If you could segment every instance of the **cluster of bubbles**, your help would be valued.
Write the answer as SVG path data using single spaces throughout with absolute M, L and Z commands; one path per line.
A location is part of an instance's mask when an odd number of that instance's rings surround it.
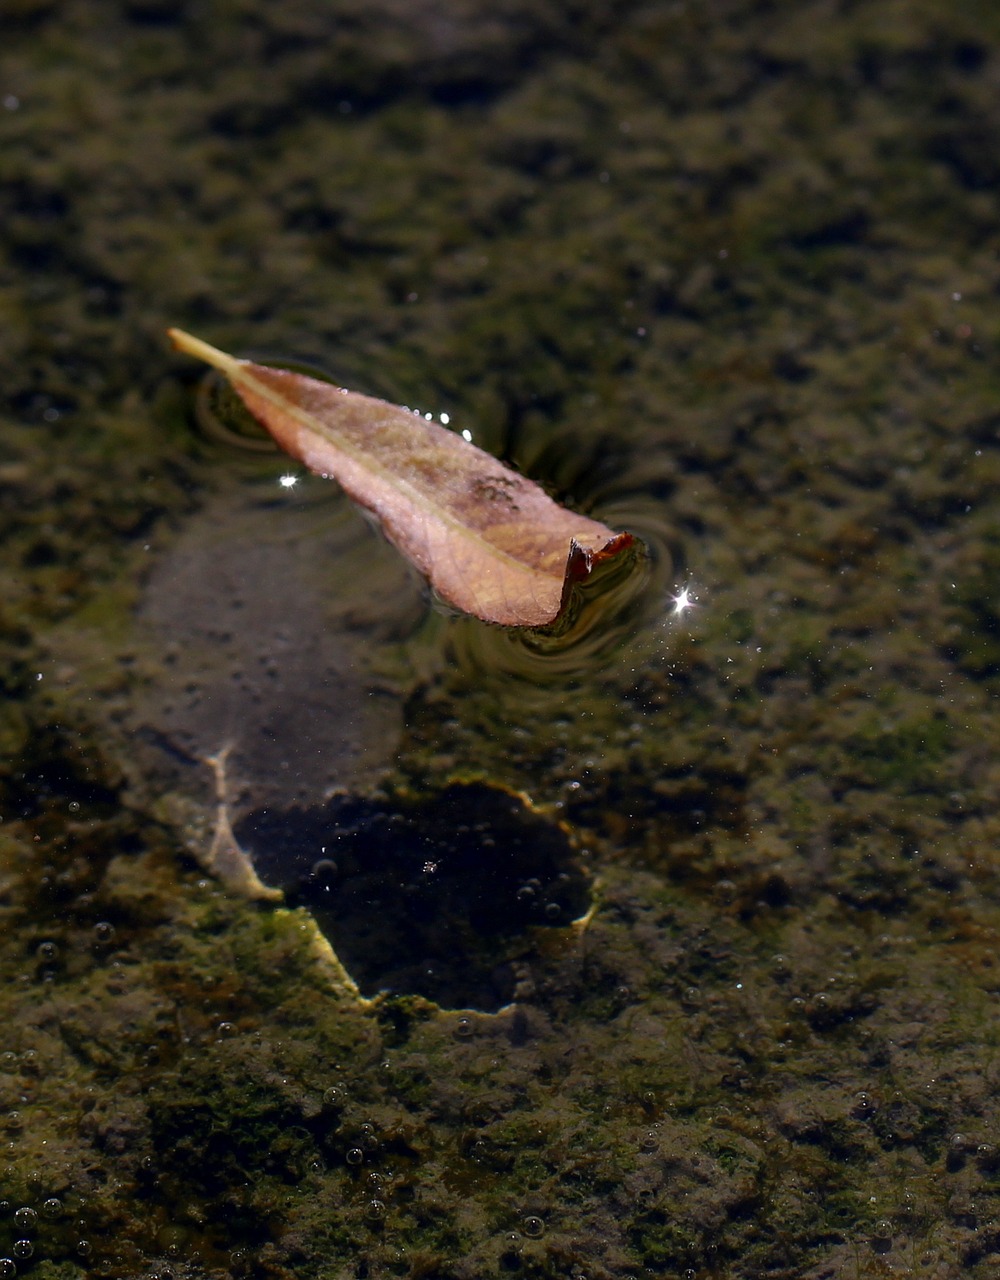
M 19 1273 L 19 1262 L 23 1266 L 35 1259 L 37 1244 L 36 1238 L 40 1223 L 55 1221 L 62 1216 L 64 1208 L 62 1201 L 56 1195 L 43 1200 L 39 1210 L 25 1204 L 14 1209 L 10 1201 L 0 1201 L 0 1220 L 11 1218 L 13 1226 L 10 1256 L 0 1256 L 0 1280 L 13 1280 Z M 77 1251 L 82 1257 L 89 1251 L 89 1244 L 85 1241 L 79 1241 Z
M 37 962 L 36 977 L 43 982 L 51 982 L 57 977 L 60 962 L 63 958 L 63 948 L 58 941 L 52 938 L 44 938 L 37 943 L 34 954 Z M 93 954 L 103 955 L 115 941 L 116 933 L 115 927 L 111 922 L 102 920 L 95 923 L 91 933 Z
M 547 1228 L 544 1219 L 536 1214 L 526 1214 L 520 1221 L 518 1230 L 510 1231 L 506 1237 L 507 1247 L 500 1260 L 504 1269 L 508 1271 L 517 1271 L 522 1263 L 521 1246 L 523 1239 L 534 1240 L 542 1239 Z

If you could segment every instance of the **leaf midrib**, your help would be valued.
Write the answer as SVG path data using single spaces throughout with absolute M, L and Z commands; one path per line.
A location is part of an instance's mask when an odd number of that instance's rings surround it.
M 427 495 L 399 473 L 392 470 L 355 445 L 326 423 L 300 408 L 269 386 L 255 378 L 250 370 L 251 364 L 231 357 L 234 368 L 225 372 L 234 381 L 242 380 L 258 394 L 269 400 L 307 429 L 332 438 L 331 442 L 360 466 L 377 473 L 391 485 L 406 490 L 412 497 L 412 501 L 460 535 L 477 542 L 486 547 L 493 556 L 508 561 L 529 575 L 535 573 L 558 582 L 558 573 L 535 568 L 489 541 L 482 533 L 457 519 L 447 509 L 433 502 Z

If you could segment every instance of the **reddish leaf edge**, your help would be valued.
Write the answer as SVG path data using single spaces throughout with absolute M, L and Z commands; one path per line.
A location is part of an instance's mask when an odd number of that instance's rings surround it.
M 646 544 L 629 532 L 619 532 L 600 548 L 588 548 L 572 538 L 566 566 L 562 594 L 557 614 L 549 623 L 521 629 L 544 635 L 560 637 L 572 631 L 586 602 L 589 587 L 596 586 L 599 579 L 601 593 L 622 579 L 612 572 L 618 568 L 622 568 L 622 576 L 629 576 L 646 552 Z

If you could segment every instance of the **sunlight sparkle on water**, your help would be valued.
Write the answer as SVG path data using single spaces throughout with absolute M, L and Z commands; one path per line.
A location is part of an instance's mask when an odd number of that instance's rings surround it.
M 291 473 L 287 473 L 280 476 L 278 480 L 279 485 L 283 488 L 290 490 L 295 487 L 298 482 L 299 477 Z
M 675 619 L 682 618 L 689 610 L 697 607 L 697 601 L 691 586 L 684 586 L 674 595 L 668 597 L 669 602 L 672 606 L 669 616 Z

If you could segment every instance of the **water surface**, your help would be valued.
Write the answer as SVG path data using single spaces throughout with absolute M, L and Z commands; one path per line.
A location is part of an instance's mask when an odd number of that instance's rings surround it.
M 0 1019 L 0 1275 L 336 1277 L 992 1277 L 999 1253 L 996 1083 L 998 484 L 996 14 L 970 2 L 615 4 L 186 3 L 22 0 L 8 8 L 0 71 L 3 190 L 0 512 L 0 818 L 3 1007 Z M 315 364 L 359 390 L 440 415 L 581 511 L 644 535 L 654 552 L 639 597 L 598 617 L 578 648 L 556 652 L 449 615 L 336 493 L 280 485 L 286 463 L 206 437 L 194 413 L 196 372 L 166 350 L 165 327 L 178 324 L 229 350 Z M 284 906 L 241 899 L 203 869 L 217 811 L 206 757 L 227 746 L 234 831 L 280 833 L 261 859 L 311 858 Z

